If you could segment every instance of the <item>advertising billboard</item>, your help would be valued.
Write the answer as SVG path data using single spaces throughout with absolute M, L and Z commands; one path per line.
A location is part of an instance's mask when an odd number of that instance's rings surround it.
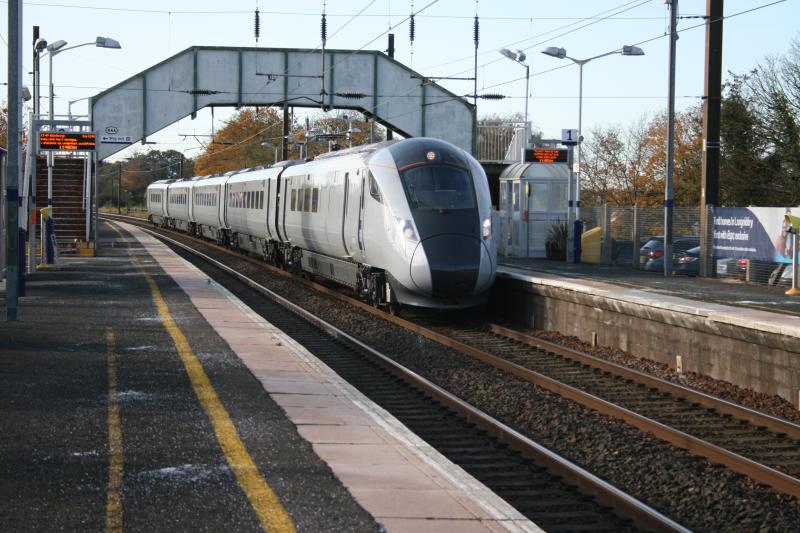
M 800 216 L 800 208 L 749 207 L 751 208 L 714 208 L 712 245 L 714 258 L 734 258 L 791 263 L 792 251 L 791 247 L 792 237 L 784 220 L 785 215 Z

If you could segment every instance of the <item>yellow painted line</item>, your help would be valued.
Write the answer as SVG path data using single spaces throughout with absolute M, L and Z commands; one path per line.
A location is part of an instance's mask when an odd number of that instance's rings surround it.
M 106 521 L 106 531 L 110 533 L 121 533 L 123 521 L 121 491 L 123 476 L 123 457 L 122 435 L 119 409 L 117 401 L 117 369 L 116 340 L 114 331 L 110 327 L 106 333 L 108 377 L 108 441 L 109 455 L 109 478 L 107 492 Z
M 186 370 L 195 393 L 203 409 L 209 418 L 226 459 L 255 512 L 265 532 L 294 532 L 295 528 L 291 518 L 261 474 L 240 438 L 234 424 L 219 398 L 200 362 L 194 354 L 186 338 L 174 321 L 156 283 L 151 276 L 142 270 L 150 288 L 152 297 L 165 328 L 170 335 Z

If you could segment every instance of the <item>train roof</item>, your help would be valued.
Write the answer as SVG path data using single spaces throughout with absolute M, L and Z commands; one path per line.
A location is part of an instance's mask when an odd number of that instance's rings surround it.
M 281 172 L 282 168 L 274 166 L 268 167 L 260 167 L 256 170 L 242 171 L 236 174 L 229 176 L 228 183 L 238 183 L 246 181 L 267 179 L 276 175 Z
M 367 145 L 363 145 L 318 155 L 313 159 L 316 161 L 351 155 L 355 155 L 372 153 L 376 151 L 401 141 L 399 140 L 387 140 L 389 141 L 384 141 Z

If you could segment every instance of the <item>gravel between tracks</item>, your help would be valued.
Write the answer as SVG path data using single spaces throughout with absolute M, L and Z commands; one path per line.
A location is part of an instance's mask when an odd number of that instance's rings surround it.
M 599 414 L 390 324 L 245 261 L 231 258 L 222 252 L 208 248 L 203 252 L 226 263 L 278 293 L 312 310 L 318 315 L 396 359 L 403 364 L 565 457 L 693 530 L 706 531 L 795 531 L 800 521 L 800 505 L 796 499 L 781 495 L 746 478 L 696 457 L 613 419 Z M 248 290 L 239 285 L 230 289 L 258 311 L 258 301 Z M 178 252 L 191 260 L 185 252 Z
M 778 396 L 761 393 L 726 382 L 691 372 L 679 373 L 664 364 L 637 357 L 629 352 L 609 347 L 594 347 L 576 337 L 563 335 L 557 332 L 527 330 L 527 334 L 622 365 L 661 379 L 693 388 L 697 390 L 795 423 L 800 424 L 800 411 L 785 399 Z

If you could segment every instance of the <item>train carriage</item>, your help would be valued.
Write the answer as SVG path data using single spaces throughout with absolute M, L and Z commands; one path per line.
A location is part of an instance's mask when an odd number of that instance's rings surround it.
M 188 232 L 190 231 L 190 209 L 191 191 L 194 183 L 190 180 L 175 180 L 167 185 L 166 194 L 166 224 L 170 227 Z
M 268 227 L 268 219 L 271 213 L 269 200 L 271 185 L 270 181 L 274 181 L 281 170 L 280 168 L 261 168 L 246 170 L 230 175 L 224 186 L 225 196 L 225 208 L 224 219 L 226 228 L 230 233 L 230 242 L 236 247 L 249 252 L 264 256 L 268 255 L 268 243 L 271 237 Z
M 193 189 L 192 206 L 192 221 L 194 225 L 194 233 L 205 238 L 221 243 L 225 243 L 225 231 L 227 227 L 224 220 L 224 197 L 223 192 L 225 184 L 228 178 L 223 176 L 205 176 L 195 181 Z
M 173 180 L 159 180 L 152 183 L 147 190 L 147 205 L 149 216 L 149 220 L 153 223 L 159 225 L 164 225 L 167 217 L 166 205 L 167 201 L 167 186 Z

